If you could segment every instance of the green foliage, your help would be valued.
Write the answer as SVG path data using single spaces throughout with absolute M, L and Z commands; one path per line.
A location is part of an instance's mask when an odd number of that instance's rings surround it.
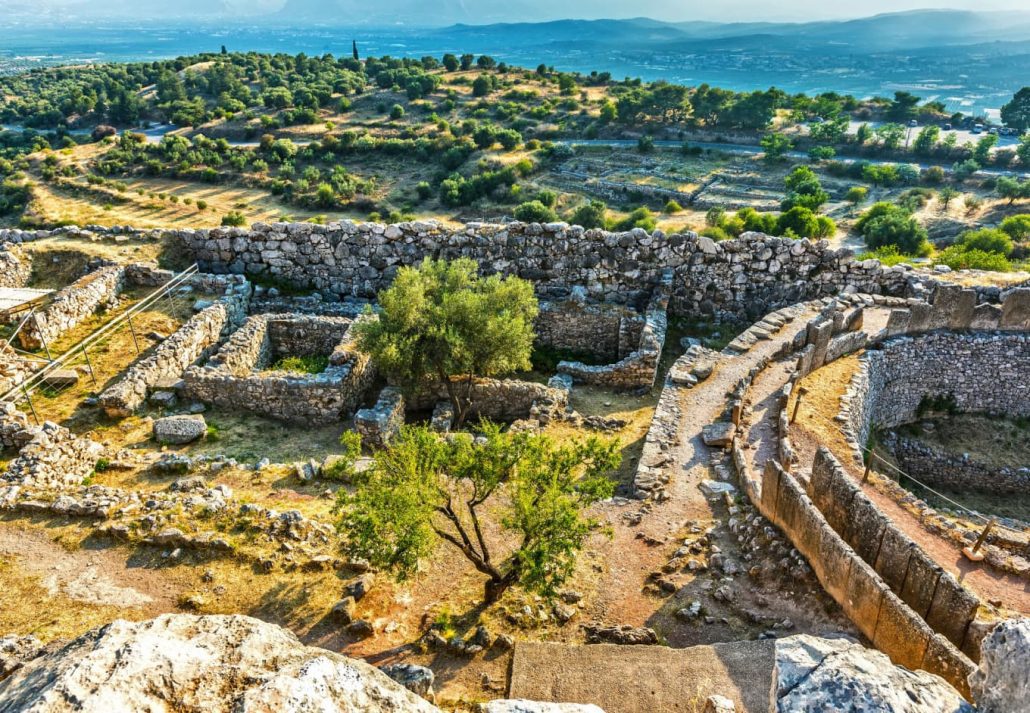
M 867 245 L 874 250 L 879 248 L 893 245 L 902 253 L 908 255 L 928 255 L 930 250 L 926 231 L 906 209 L 888 202 L 878 202 L 861 215 L 854 227 L 864 237 Z
M 667 214 L 674 214 L 682 212 L 683 208 L 676 200 L 670 199 L 663 208 L 663 212 Z
M 221 218 L 221 226 L 238 227 L 246 226 L 247 221 L 245 215 L 238 211 L 231 211 Z
M 781 210 L 788 211 L 795 207 L 803 207 L 816 212 L 819 207 L 829 200 L 829 195 L 824 191 L 818 178 L 814 172 L 806 166 L 798 166 L 785 178 L 786 196 L 781 203 Z
M 588 203 L 580 206 L 574 210 L 568 219 L 570 224 L 575 225 L 579 225 L 586 229 L 603 228 L 607 225 L 607 206 L 603 201 L 597 200 L 592 200 Z
M 1022 242 L 1030 239 L 1030 214 L 1020 214 L 1007 217 L 1001 223 L 999 227 L 1003 231 L 1015 241 Z
M 1015 93 L 1012 100 L 1004 105 L 1001 109 L 1001 119 L 1008 126 L 1015 129 L 1021 133 L 1030 130 L 1030 87 L 1023 87 Z
M 358 347 L 370 355 L 380 371 L 394 378 L 411 393 L 427 381 L 435 381 L 446 388 L 459 425 L 464 421 L 472 405 L 475 377 L 497 376 L 529 368 L 534 334 L 532 325 L 539 309 L 531 283 L 518 278 L 493 275 L 482 279 L 477 273 L 477 264 L 468 258 L 449 262 L 426 259 L 418 268 L 402 267 L 392 285 L 379 293 L 378 301 L 380 308 L 378 319 L 369 316 L 355 324 Z
M 322 470 L 322 477 L 327 480 L 342 482 L 351 482 L 355 474 L 355 465 L 361 454 L 361 435 L 354 430 L 346 430 L 341 435 L 339 441 L 343 448 L 343 452 L 332 458 Z
M 892 266 L 910 261 L 911 257 L 901 253 L 896 245 L 888 245 L 880 247 L 873 251 L 859 254 L 856 259 L 861 260 L 874 259 L 878 260 L 885 266 Z
M 94 471 L 98 473 L 103 473 L 110 469 L 111 465 L 110 459 L 104 458 L 99 458 L 96 462 L 94 466 Z
M 555 211 L 538 200 L 532 200 L 519 205 L 514 209 L 513 214 L 516 220 L 529 223 L 547 223 L 557 221 L 557 216 Z
M 985 228 L 976 230 L 968 231 L 961 234 L 957 243 L 967 250 L 977 250 L 998 253 L 1005 256 L 1011 255 L 1015 247 L 1012 237 L 1001 229 Z
M 767 134 L 761 139 L 760 144 L 764 152 L 764 157 L 766 161 L 774 162 L 782 160 L 793 145 L 792 141 L 787 137 L 781 134 L 776 133 Z
M 856 206 L 866 200 L 868 193 L 868 189 L 863 186 L 852 186 L 847 192 L 844 199 Z
M 614 229 L 618 231 L 627 231 L 639 228 L 649 231 L 655 230 L 657 223 L 654 214 L 644 205 L 633 210 L 624 218 L 615 223 Z
M 953 164 L 953 173 L 956 181 L 961 182 L 970 178 L 980 170 L 981 165 L 973 159 L 968 159 Z
M 329 366 L 329 360 L 327 356 L 323 355 L 307 355 L 303 356 L 289 355 L 279 359 L 270 366 L 268 370 L 275 371 L 279 371 L 302 374 L 318 374 L 323 372 Z
M 404 107 L 400 104 L 394 104 L 390 111 L 390 118 L 393 120 L 398 120 L 404 117 L 405 113 Z
M 780 215 L 776 224 L 776 234 L 781 235 L 795 237 L 820 238 L 829 236 L 836 232 L 836 225 L 831 219 L 825 216 L 816 215 L 811 209 L 801 206 L 795 206 Z
M 1021 181 L 1016 178 L 1008 176 L 999 176 L 995 183 L 995 191 L 1000 198 L 1007 199 L 1011 205 L 1015 200 L 1030 198 L 1030 179 Z
M 615 485 L 606 475 L 619 465 L 618 442 L 596 440 L 558 445 L 545 436 L 520 432 L 503 432 L 499 427 L 484 422 L 481 442 L 462 434 L 448 442 L 424 427 L 404 427 L 388 448 L 378 453 L 371 468 L 355 476 L 356 492 L 351 496 L 340 490 L 338 525 L 350 556 L 365 558 L 374 566 L 394 572 L 401 579 L 412 576 L 441 540 L 456 549 L 486 578 L 485 601 L 492 604 L 513 584 L 550 598 L 573 572 L 577 554 L 599 522 L 584 515 L 586 507 L 612 494 Z M 484 534 L 487 518 L 495 523 L 503 542 L 491 542 Z M 499 561 L 491 558 L 495 551 L 505 553 Z
M 943 264 L 955 270 L 962 269 L 971 269 L 988 271 L 1003 272 L 1011 271 L 1012 267 L 1010 262 L 1003 254 L 995 252 L 987 252 L 975 249 L 968 249 L 961 245 L 953 245 L 940 252 L 935 260 L 939 264 Z

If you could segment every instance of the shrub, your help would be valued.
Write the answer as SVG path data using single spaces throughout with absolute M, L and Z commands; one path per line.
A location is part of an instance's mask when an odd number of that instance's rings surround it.
M 858 205 L 866 200 L 868 193 L 868 189 L 863 186 L 853 186 L 846 192 L 845 200 L 846 200 L 854 205 Z
M 936 263 L 946 265 L 953 269 L 971 269 L 988 271 L 1003 272 L 1011 271 L 1012 267 L 1008 259 L 1002 254 L 995 252 L 987 252 L 975 249 L 968 249 L 961 245 L 952 245 L 937 255 Z
M 996 253 L 1007 256 L 1013 252 L 1015 246 L 1011 237 L 1005 232 L 999 229 L 984 228 L 977 230 L 964 232 L 959 238 L 958 243 L 967 250 L 977 250 Z
M 390 118 L 394 120 L 398 120 L 404 117 L 405 113 L 405 110 L 403 106 L 399 104 L 394 104 L 390 111 Z
M 593 200 L 588 203 L 577 208 L 568 218 L 570 224 L 581 226 L 586 229 L 599 228 L 604 228 L 607 223 L 607 206 L 603 201 L 597 200 Z
M 900 252 L 907 255 L 928 255 L 930 250 L 926 231 L 906 209 L 888 202 L 878 202 L 863 214 L 855 224 L 855 228 L 865 239 L 867 245 L 873 249 L 892 245 L 897 247 Z
M 1030 238 L 1030 214 L 1022 214 L 1007 217 L 1000 223 L 1000 229 L 1010 236 L 1013 240 L 1022 242 Z
M 515 208 L 513 214 L 516 220 L 529 223 L 545 223 L 557 221 L 557 216 L 554 210 L 545 205 L 538 200 L 532 200 L 521 204 Z
M 240 211 L 231 211 L 221 218 L 221 225 L 231 227 L 241 227 L 247 224 L 246 218 Z
M 328 367 L 329 361 L 327 356 L 323 355 L 314 355 L 300 356 L 293 355 L 280 358 L 268 368 L 272 371 L 281 371 L 293 373 L 310 374 L 318 374 L 323 372 Z
M 663 212 L 667 214 L 675 214 L 681 212 L 684 208 L 676 201 L 671 199 L 664 205 Z
M 335 481 L 350 482 L 355 473 L 355 464 L 361 453 L 361 438 L 359 432 L 347 430 L 341 435 L 339 441 L 344 451 L 328 462 L 321 472 L 324 479 Z

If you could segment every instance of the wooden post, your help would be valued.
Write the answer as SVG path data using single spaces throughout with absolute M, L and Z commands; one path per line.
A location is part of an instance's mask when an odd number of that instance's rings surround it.
M 98 385 L 93 368 L 84 345 L 80 348 L 85 359 L 94 388 L 97 388 Z
M 871 472 L 871 467 L 873 458 L 875 457 L 873 452 L 869 450 L 867 457 L 863 476 L 862 483 L 868 482 Z
M 28 403 L 35 422 L 37 426 L 40 425 L 40 422 L 30 395 L 24 383 L 22 383 L 22 389 Z
M 797 396 L 790 420 L 790 424 L 794 422 L 796 418 L 801 404 L 802 398 L 807 393 L 807 389 L 803 387 L 799 387 Z
M 968 546 L 962 549 L 963 554 L 968 559 L 975 562 L 980 562 L 986 557 L 980 550 L 984 544 L 988 535 L 996 522 L 993 517 L 987 524 L 975 543 L 970 547 Z
M 33 317 L 37 332 L 46 352 L 48 361 L 53 361 L 53 360 L 47 341 L 40 326 L 37 313 L 33 313 Z
M 137 354 L 140 354 L 141 352 L 138 342 L 137 336 L 135 332 L 134 327 L 131 320 L 131 314 L 126 319 L 129 327 Z

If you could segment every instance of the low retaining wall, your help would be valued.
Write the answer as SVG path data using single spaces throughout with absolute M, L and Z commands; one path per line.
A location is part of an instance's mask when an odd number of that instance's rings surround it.
M 103 452 L 103 446 L 89 439 L 76 436 L 67 429 L 52 422 L 46 422 L 41 426 L 33 426 L 28 423 L 27 417 L 16 409 L 13 403 L 3 403 L 0 418 L 0 439 L 5 447 L 19 448 L 18 455 L 9 463 L 5 472 L 0 475 L 0 481 L 17 486 L 39 488 L 60 488 L 77 485 L 90 475 Z
M 852 548 L 827 521 L 797 480 L 790 475 L 773 459 L 766 463 L 759 489 L 751 486 L 756 495 L 752 500 L 762 514 L 784 532 L 810 564 L 822 586 L 841 606 L 860 631 L 894 662 L 911 669 L 922 669 L 941 676 L 966 696 L 970 696 L 967 678 L 976 666 L 946 635 L 937 632 L 893 590 L 883 577 Z M 818 452 L 814 469 L 833 468 L 834 457 L 824 448 Z M 943 595 L 938 611 L 942 616 L 953 608 L 952 602 L 944 602 Z M 932 580 L 936 570 L 931 570 L 919 579 L 920 585 Z M 947 621 L 938 622 L 946 631 L 955 628 Z M 957 623 L 964 631 L 969 623 L 960 617 Z
M 349 329 L 352 323 L 350 319 L 305 315 L 278 315 L 262 314 L 249 317 L 207 364 L 187 369 L 184 376 L 186 394 L 192 399 L 229 408 L 254 412 L 288 421 L 308 424 L 329 423 L 346 418 L 362 401 L 375 375 L 368 357 L 350 348 Z M 329 366 L 318 374 L 295 374 L 261 371 L 277 358 L 286 355 L 308 356 L 323 355 L 330 358 Z
M 245 317 L 251 293 L 250 282 L 239 276 L 194 276 L 205 291 L 215 291 L 218 287 L 224 294 L 216 303 L 198 312 L 145 357 L 129 367 L 121 379 L 100 394 L 98 403 L 110 417 L 126 417 L 145 402 L 150 388 L 162 382 L 172 381 L 181 377 L 186 368 L 208 353 L 222 335 Z
M 541 302 L 539 313 L 534 324 L 536 344 L 561 350 L 589 354 L 599 360 L 617 361 L 627 356 L 638 347 L 644 323 L 644 316 L 625 306 L 602 303 L 589 303 L 577 300 L 564 300 L 552 302 Z
M 55 294 L 48 304 L 27 321 L 17 337 L 25 349 L 36 350 L 54 341 L 63 333 L 79 324 L 92 315 L 100 307 L 114 307 L 125 282 L 125 266 L 107 264 L 91 272 Z

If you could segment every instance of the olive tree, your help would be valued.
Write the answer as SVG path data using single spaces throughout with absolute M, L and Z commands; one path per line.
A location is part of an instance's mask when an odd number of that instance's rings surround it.
M 486 603 L 496 602 L 506 590 L 515 584 L 548 597 L 573 573 L 576 555 L 598 522 L 583 513 L 588 506 L 613 494 L 614 482 L 606 474 L 619 465 L 618 442 L 593 439 L 559 445 L 544 435 L 504 431 L 494 424 L 483 423 L 479 440 L 466 433 L 446 440 L 426 427 L 405 426 L 386 449 L 378 453 L 370 468 L 355 477 L 355 493 L 339 492 L 337 523 L 349 554 L 366 559 L 375 566 L 395 573 L 401 579 L 411 576 L 441 541 L 463 555 L 478 571 L 487 576 L 484 593 Z
M 534 337 L 533 323 L 538 311 L 538 304 L 530 283 L 517 277 L 479 277 L 475 261 L 463 258 L 451 262 L 426 259 L 418 268 L 402 267 L 390 287 L 380 292 L 378 319 L 363 319 L 355 325 L 358 348 L 369 354 L 376 366 L 410 392 L 434 381 L 445 389 L 454 411 L 456 426 L 463 424 L 473 405 L 475 378 L 501 375 L 530 368 L 530 358 Z

